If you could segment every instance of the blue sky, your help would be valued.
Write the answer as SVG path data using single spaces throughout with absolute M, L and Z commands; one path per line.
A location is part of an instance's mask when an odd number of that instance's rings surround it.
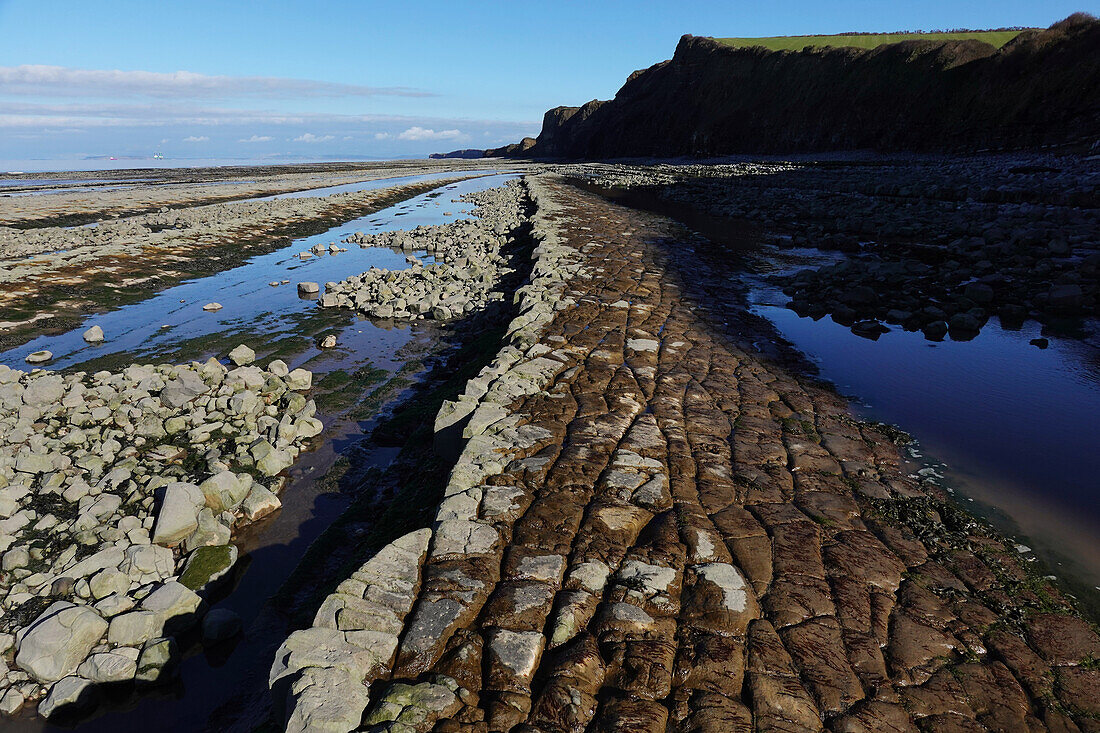
M 612 96 L 630 72 L 670 57 L 680 35 L 755 36 L 958 27 L 1045 26 L 1077 10 L 1097 11 L 1081 2 L 1000 0 L 895 2 L 890 0 L 731 2 L 578 1 L 532 2 L 317 0 L 313 2 L 100 0 L 96 1 L 0 0 L 0 159 L 142 156 L 158 151 L 171 158 L 360 157 L 419 156 L 437 150 L 500 145 L 537 132 L 545 109 Z

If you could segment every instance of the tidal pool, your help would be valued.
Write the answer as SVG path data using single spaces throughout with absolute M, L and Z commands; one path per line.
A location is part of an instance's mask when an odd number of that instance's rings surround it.
M 973 340 L 934 342 L 896 327 L 872 341 L 825 317 L 818 320 L 801 317 L 784 306 L 789 298 L 758 276 L 753 276 L 748 296 L 752 310 L 772 323 L 779 333 L 818 366 L 821 375 L 850 397 L 865 418 L 897 424 L 920 442 L 911 456 L 917 464 L 933 458 L 947 464 L 943 484 L 956 490 L 961 501 L 1039 554 L 1053 573 L 1069 581 L 1068 588 L 1095 609 L 1100 605 L 1100 459 L 1100 338 L 1096 323 L 1088 324 L 1090 335 L 1078 340 L 1045 335 L 1036 321 L 1028 321 L 1019 330 L 1008 330 L 993 318 Z M 814 250 L 781 250 L 767 246 L 749 260 L 758 274 L 819 265 L 838 256 Z M 1040 349 L 1028 342 L 1041 336 L 1049 338 L 1049 348 Z

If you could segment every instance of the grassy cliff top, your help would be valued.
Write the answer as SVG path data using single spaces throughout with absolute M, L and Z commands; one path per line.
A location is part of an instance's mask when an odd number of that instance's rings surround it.
M 811 46 L 821 46 L 874 48 L 880 45 L 910 40 L 957 40 L 972 39 L 979 40 L 999 48 L 1017 36 L 1021 30 L 996 30 L 990 31 L 935 32 L 923 33 L 893 33 L 792 36 L 750 38 L 714 38 L 718 42 L 735 47 L 745 47 L 762 46 L 770 50 L 799 50 Z

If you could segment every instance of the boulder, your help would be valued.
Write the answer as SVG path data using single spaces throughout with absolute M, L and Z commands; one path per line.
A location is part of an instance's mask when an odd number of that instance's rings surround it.
M 202 483 L 199 487 L 205 497 L 205 505 L 216 512 L 236 509 L 248 495 L 252 486 L 252 478 L 246 474 L 236 474 L 227 470 L 216 474 Z
M 23 392 L 22 397 L 24 404 L 37 407 L 55 403 L 61 400 L 65 392 L 64 381 L 62 377 L 55 374 L 40 377 L 30 380 Z
M 93 326 L 83 333 L 83 340 L 89 343 L 98 343 L 104 341 L 104 333 L 101 327 L 97 325 Z
M 197 512 L 206 504 L 205 495 L 199 487 L 189 483 L 177 482 L 169 485 L 166 489 L 153 531 L 152 541 L 157 544 L 166 545 L 174 545 L 190 535 L 198 526 Z
M 232 638 L 241 632 L 242 626 L 241 617 L 236 613 L 228 609 L 219 608 L 211 610 L 204 618 L 202 624 L 202 633 L 204 641 L 219 642 Z
M 250 451 L 257 469 L 266 476 L 275 476 L 293 464 L 293 457 L 288 451 L 275 448 L 268 440 L 261 440 L 251 447 Z
M 16 663 L 39 682 L 53 682 L 74 672 L 107 630 L 108 624 L 101 616 L 89 607 L 76 605 L 63 601 L 58 601 L 49 606 L 20 636 L 17 644 Z
M 176 643 L 172 637 L 160 637 L 147 641 L 141 651 L 137 665 L 136 680 L 147 683 L 155 683 L 168 677 L 170 672 L 175 668 L 179 655 Z
M 244 366 L 252 363 L 256 357 L 255 351 L 245 345 L 241 344 L 229 352 L 229 358 L 232 363 L 238 366 Z
M 90 680 L 77 676 L 68 676 L 55 683 L 46 697 L 38 706 L 38 714 L 47 719 L 59 713 L 76 713 L 90 706 L 95 700 L 98 694 L 95 684 Z
M 132 658 L 123 654 L 114 652 L 91 654 L 80 666 L 77 671 L 80 676 L 97 683 L 111 683 L 128 681 L 133 679 L 137 671 L 136 656 Z
M 300 368 L 290 371 L 286 378 L 287 387 L 294 391 L 305 391 L 311 388 L 312 374 L 310 371 Z
M 281 508 L 281 502 L 275 494 L 265 487 L 258 483 L 253 485 L 252 490 L 240 507 L 248 521 L 255 521 Z
M 200 547 L 193 551 L 187 560 L 179 577 L 179 582 L 192 590 L 197 591 L 211 583 L 225 576 L 236 562 L 238 552 L 235 546 L 226 544 Z
M 121 614 L 111 619 L 107 640 L 112 644 L 123 646 L 134 646 L 145 642 L 157 636 L 161 632 L 162 623 L 157 614 L 151 611 L 142 611 L 138 610 Z
M 203 601 L 195 592 L 178 582 L 169 581 L 149 595 L 142 603 L 142 609 L 156 613 L 161 621 L 178 628 L 184 628 L 194 621 Z

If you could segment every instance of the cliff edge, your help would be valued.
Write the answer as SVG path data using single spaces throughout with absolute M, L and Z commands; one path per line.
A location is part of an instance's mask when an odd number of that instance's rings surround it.
M 1075 14 L 1043 31 L 1025 31 L 1000 49 L 980 41 L 905 41 L 867 49 L 848 47 L 812 47 L 797 51 L 769 51 L 761 47 L 733 48 L 707 37 L 682 36 L 673 58 L 631 75 L 612 101 L 591 101 L 580 107 L 558 107 L 546 112 L 542 131 L 534 143 L 486 151 L 488 155 L 580 159 L 653 156 L 664 157 L 866 149 L 936 152 L 1094 143 L 1100 135 L 1100 20 L 1085 14 Z

